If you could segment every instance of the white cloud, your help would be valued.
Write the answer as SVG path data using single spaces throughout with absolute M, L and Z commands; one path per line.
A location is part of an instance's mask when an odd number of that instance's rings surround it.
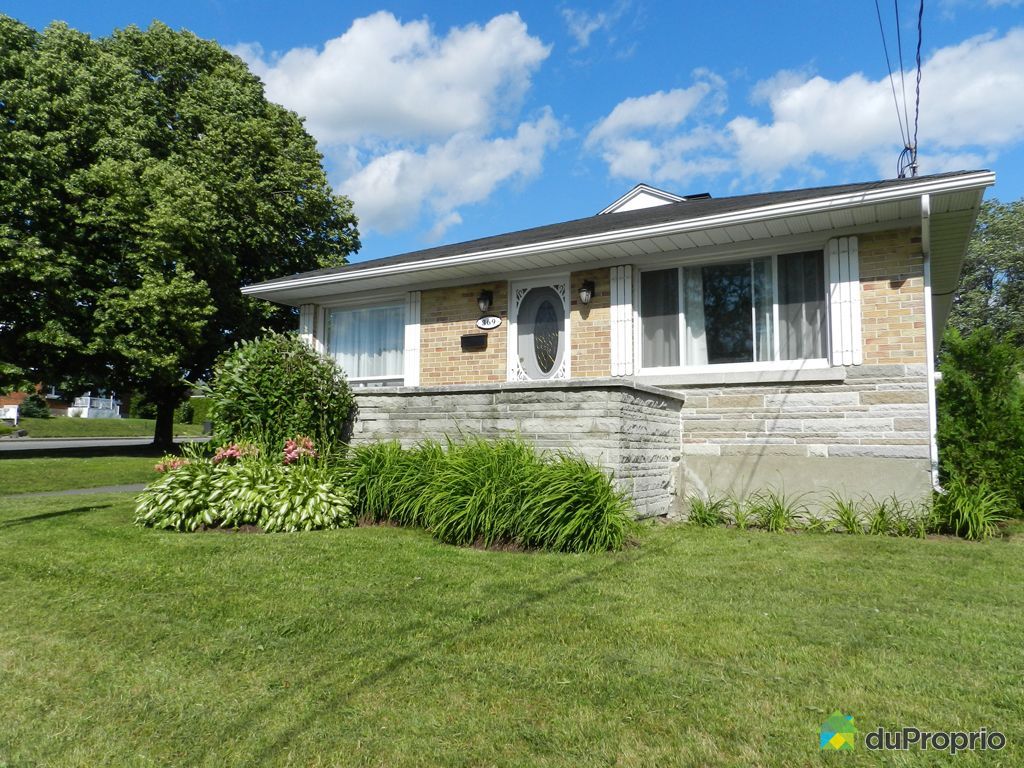
M 517 13 L 498 15 L 483 25 L 471 24 L 438 35 L 425 20 L 404 22 L 385 11 L 354 21 L 349 29 L 319 49 L 299 48 L 268 56 L 258 44 L 244 43 L 232 48 L 265 83 L 267 97 L 299 113 L 331 163 L 335 185 L 352 196 L 363 230 L 392 231 L 417 224 L 421 211 L 429 210 L 435 218 L 430 235 L 439 238 L 447 228 L 462 223 L 456 206 L 485 200 L 501 181 L 538 174 L 545 151 L 560 135 L 560 126 L 548 109 L 538 120 L 516 123 L 533 76 L 550 52 L 550 47 L 531 34 Z
M 391 232 L 410 226 L 418 219 L 424 207 L 429 208 L 435 220 L 430 234 L 439 238 L 448 227 L 462 222 L 456 207 L 483 201 L 503 182 L 528 179 L 540 174 L 544 151 L 558 141 L 561 131 L 560 125 L 548 109 L 537 120 L 520 124 L 514 136 L 485 139 L 471 132 L 458 133 L 442 144 L 432 144 L 423 151 L 400 149 L 376 157 L 340 185 L 342 191 L 356 201 L 356 211 L 378 231 Z
M 631 5 L 627 0 L 622 0 L 608 9 L 594 12 L 566 7 L 561 8 L 561 13 L 569 34 L 577 41 L 572 50 L 577 51 L 588 47 L 594 34 L 598 32 L 604 32 L 611 43 L 615 40 L 615 28 Z
M 489 130 L 498 114 L 517 108 L 530 83 L 532 75 L 549 54 L 551 48 L 529 34 L 526 25 L 516 13 L 497 16 L 485 24 L 452 29 L 443 38 L 435 34 L 425 20 L 403 23 L 390 13 L 381 12 L 356 20 L 344 34 L 327 42 L 322 49 L 298 48 L 268 58 L 257 45 L 243 44 L 233 49 L 265 83 L 267 96 L 306 117 L 308 130 L 322 143 L 357 142 L 371 137 L 403 140 L 445 137 L 459 130 Z
M 698 84 L 678 92 L 701 97 L 687 109 L 681 96 L 671 101 L 661 92 L 620 102 L 588 136 L 588 146 L 599 149 L 613 176 L 685 182 L 696 176 L 712 177 L 727 174 L 769 184 L 784 172 L 817 173 L 816 163 L 866 163 L 883 176 L 893 176 L 900 145 L 896 113 L 888 78 L 873 80 L 857 73 L 837 81 L 790 71 L 782 71 L 753 87 L 751 103 L 766 105 L 768 119 L 740 114 L 723 123 L 713 120 L 717 110 L 703 108 L 710 97 L 724 99 L 724 88 L 718 84 L 702 95 Z M 1024 59 L 1024 29 L 1015 29 L 1000 37 L 985 34 L 936 51 L 923 66 L 919 140 L 921 173 L 992 163 L 998 150 L 1024 140 L 1024 71 L 1018 63 Z M 912 93 L 914 73 L 906 73 L 908 93 Z
M 702 101 L 704 108 L 719 114 L 724 108 L 722 80 L 710 73 L 700 72 L 703 80 L 686 89 L 674 89 L 670 91 L 659 91 L 645 96 L 628 98 L 621 102 L 591 130 L 585 142 L 591 146 L 601 142 L 620 138 L 638 130 L 676 127 L 688 118 Z

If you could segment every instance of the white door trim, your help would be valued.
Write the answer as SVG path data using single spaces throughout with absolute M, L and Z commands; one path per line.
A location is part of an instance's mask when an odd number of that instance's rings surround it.
M 507 348 L 507 381 L 531 381 L 519 363 L 517 316 L 521 301 L 531 288 L 550 287 L 561 296 L 563 303 L 563 331 L 564 347 L 561 366 L 549 379 L 565 380 L 571 378 L 571 360 L 572 356 L 571 335 L 571 281 L 568 272 L 559 275 L 523 280 L 510 281 L 508 288 L 509 302 Z

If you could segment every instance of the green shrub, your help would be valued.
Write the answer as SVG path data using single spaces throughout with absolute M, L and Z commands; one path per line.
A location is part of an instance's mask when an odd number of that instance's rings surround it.
M 174 422 L 178 424 L 190 424 L 200 425 L 209 419 L 209 400 L 204 397 L 189 397 L 176 409 L 175 413 Z
M 939 456 L 942 484 L 947 485 L 955 478 L 962 478 L 967 483 L 1002 490 L 1014 501 L 1011 514 L 1020 515 L 1024 505 L 1024 389 L 1020 377 L 1020 354 L 1013 346 L 997 342 L 991 329 L 983 328 L 965 339 L 953 330 L 945 336 L 941 367 L 942 378 L 937 387 Z
M 1014 508 L 1014 500 L 1002 489 L 993 487 L 984 482 L 971 484 L 961 478 L 954 478 L 935 499 L 932 522 L 937 532 L 950 534 L 973 540 L 987 539 L 997 532 L 999 523 L 1003 521 Z
M 209 402 L 210 415 L 217 439 L 222 442 L 252 442 L 267 446 L 280 446 L 285 439 L 299 435 L 309 436 L 319 448 L 329 450 L 343 441 L 354 404 L 352 395 L 342 372 L 332 361 L 320 355 L 294 335 L 270 332 L 256 340 L 238 342 L 217 361 L 211 385 L 203 388 Z
M 138 497 L 136 505 L 136 523 L 146 526 L 192 532 L 203 527 L 234 528 L 245 525 L 257 525 L 267 532 L 281 532 L 348 527 L 354 524 L 351 504 L 342 484 L 338 467 L 326 461 L 302 461 L 289 465 L 258 458 L 250 458 L 234 463 L 225 462 L 215 463 L 208 458 L 193 456 L 185 459 L 170 458 L 161 464 L 171 464 L 163 476 L 149 485 Z
M 395 442 L 356 447 L 350 454 L 349 486 L 360 515 L 376 521 L 423 527 L 441 541 L 458 545 L 506 546 L 578 552 L 621 549 L 633 526 L 630 501 L 602 470 L 575 456 L 540 454 L 520 439 L 490 440 L 472 439 L 460 444 L 428 442 L 405 451 Z
M 703 527 L 714 527 L 726 523 L 729 501 L 726 497 L 703 496 L 699 494 L 692 494 L 688 499 L 689 513 L 687 522 Z
M 31 392 L 19 406 L 19 417 L 24 418 L 50 418 L 51 416 L 48 405 L 44 397 L 35 392 Z
M 192 419 L 191 424 L 200 425 L 210 420 L 211 401 L 205 397 L 191 397 L 188 402 L 192 411 Z
M 753 494 L 748 501 L 751 515 L 759 528 L 772 532 L 781 532 L 796 527 L 798 520 L 807 516 L 808 510 L 801 500 L 801 496 L 792 497 L 788 496 L 783 492 L 772 489 L 767 489 Z

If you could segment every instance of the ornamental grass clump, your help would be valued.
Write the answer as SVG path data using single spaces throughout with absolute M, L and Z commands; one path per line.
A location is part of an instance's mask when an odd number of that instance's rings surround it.
M 404 449 L 396 442 L 356 447 L 350 457 L 349 486 L 361 516 L 373 521 L 423 527 L 440 540 L 454 545 L 505 546 L 573 552 L 614 550 L 621 549 L 634 526 L 630 501 L 603 471 L 575 455 L 539 453 L 520 439 L 471 439 L 461 443 L 440 444 L 431 440 L 411 449 Z
M 1016 511 L 1015 502 L 1012 496 L 1001 488 L 994 487 L 985 482 L 971 484 L 960 478 L 953 478 L 945 487 L 942 493 L 936 495 L 933 510 L 932 524 L 936 532 L 950 534 L 973 540 L 984 540 L 997 534 L 1000 524 Z

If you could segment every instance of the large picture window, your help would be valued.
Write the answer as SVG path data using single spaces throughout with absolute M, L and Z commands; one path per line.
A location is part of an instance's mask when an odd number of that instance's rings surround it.
M 349 379 L 356 383 L 402 379 L 404 374 L 405 308 L 402 304 L 347 309 L 337 309 L 329 311 L 327 351 L 345 372 Z
M 811 251 L 700 266 L 644 271 L 640 279 L 641 359 L 645 369 L 817 359 L 825 358 L 827 340 L 823 252 Z

